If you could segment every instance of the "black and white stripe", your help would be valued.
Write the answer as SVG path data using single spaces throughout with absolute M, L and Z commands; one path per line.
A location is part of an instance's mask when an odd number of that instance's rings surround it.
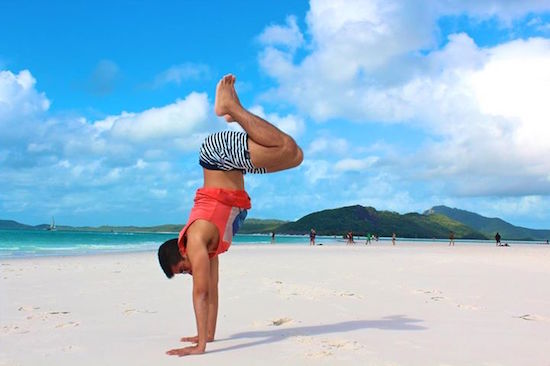
M 223 131 L 209 135 L 204 141 L 200 150 L 200 157 L 199 161 L 200 165 L 207 169 L 227 171 L 232 170 L 240 170 L 244 172 L 260 174 L 266 173 L 266 168 L 258 168 L 253 165 L 248 151 L 247 136 L 246 132 L 230 131 Z

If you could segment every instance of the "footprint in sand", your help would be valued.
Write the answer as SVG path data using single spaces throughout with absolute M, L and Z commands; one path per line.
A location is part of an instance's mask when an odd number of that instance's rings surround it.
M 528 321 L 537 321 L 550 322 L 550 318 L 536 314 L 526 314 L 519 316 L 515 316 L 515 318 L 516 318 Z
M 272 320 L 270 325 L 273 326 L 280 326 L 286 323 L 288 323 L 292 321 L 292 319 L 290 318 L 284 317 L 286 318 L 275 319 L 277 320 Z
M 438 302 L 442 301 L 450 305 L 455 305 L 459 308 L 465 310 L 479 310 L 480 308 L 479 306 L 470 304 L 463 304 L 457 303 L 451 299 L 441 295 L 443 295 L 442 291 L 438 290 L 432 290 L 418 289 L 413 291 L 413 293 L 418 294 L 429 296 L 431 301 Z M 427 299 L 425 302 L 428 303 Z
M 442 291 L 436 289 L 434 290 L 418 289 L 413 291 L 414 294 L 419 294 L 429 296 L 430 300 L 436 302 L 447 299 L 443 296 L 442 295 Z
M 16 325 L 8 325 L 2 327 L 2 334 L 6 335 L 15 333 L 16 334 L 25 334 L 31 332 L 27 329 L 24 329 Z
M 125 309 L 123 312 L 124 315 L 133 315 L 138 313 L 147 314 L 154 314 L 158 312 L 154 311 L 144 310 L 139 310 L 132 308 L 128 308 L 130 309 Z
M 322 358 L 336 355 L 341 352 L 347 352 L 351 351 L 356 352 L 362 349 L 363 347 L 359 342 L 350 340 L 337 338 L 327 339 L 321 339 L 320 341 L 316 337 L 300 336 L 296 338 L 297 342 L 301 343 L 310 347 L 315 347 L 315 350 L 309 349 L 305 354 L 305 358 Z
M 82 348 L 78 346 L 72 345 L 66 345 L 60 350 L 65 353 L 80 351 Z
M 270 282 L 280 296 L 286 299 L 289 299 L 296 296 L 310 300 L 319 301 L 326 298 L 337 297 L 346 297 L 356 299 L 362 299 L 362 296 L 350 291 L 346 291 L 336 290 L 319 286 L 315 286 L 295 284 L 285 284 L 281 281 L 277 280 Z
M 458 307 L 462 309 L 469 310 L 479 310 L 480 308 L 479 306 L 467 304 L 457 304 L 457 308 Z
M 80 325 L 80 323 L 79 322 L 69 321 L 71 322 L 63 323 L 59 324 L 55 326 L 55 328 L 59 328 L 76 327 Z
M 29 312 L 34 310 L 38 310 L 41 308 L 37 306 L 22 306 L 18 308 L 18 311 L 22 311 Z
M 435 289 L 436 290 L 431 290 L 419 289 L 414 291 L 417 293 L 422 293 L 428 295 L 432 295 L 430 294 L 437 295 L 443 294 L 442 293 L 442 291 Z
M 352 292 L 342 292 L 338 294 L 340 295 L 338 296 L 343 297 L 347 297 L 357 299 L 361 299 L 364 298 L 360 295 L 356 294 Z

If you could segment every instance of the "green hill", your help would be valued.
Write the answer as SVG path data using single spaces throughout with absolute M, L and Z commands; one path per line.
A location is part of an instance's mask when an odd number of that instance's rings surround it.
M 488 218 L 472 212 L 444 206 L 436 206 L 425 212 L 425 214 L 441 214 L 470 227 L 482 233 L 489 238 L 493 238 L 497 231 L 500 233 L 503 239 L 514 240 L 545 240 L 550 239 L 550 230 L 542 230 L 530 229 L 513 225 L 499 218 Z
M 442 215 L 427 215 L 412 213 L 402 215 L 395 212 L 385 211 L 378 211 L 371 207 L 355 206 L 325 210 L 307 215 L 296 221 L 284 224 L 277 229 L 278 233 L 295 234 L 307 234 L 312 227 L 320 235 L 342 235 L 352 230 L 356 235 L 364 235 L 368 233 L 376 234 L 380 236 L 390 236 L 395 232 L 399 237 L 420 238 L 449 238 L 449 231 L 455 231 L 455 238 L 486 239 L 484 235 L 462 224 Z
M 108 226 L 106 225 L 97 227 L 85 226 L 80 227 L 66 226 L 61 225 L 56 227 L 58 231 L 77 231 L 100 232 L 151 232 L 155 233 L 168 232 L 177 233 L 182 229 L 185 224 L 166 224 L 162 225 L 145 227 L 133 226 Z M 240 234 L 262 233 L 268 233 L 276 230 L 278 227 L 287 222 L 280 220 L 267 220 L 250 218 L 252 219 L 246 219 L 239 232 Z M 50 226 L 45 224 L 35 226 L 25 225 L 12 220 L 0 220 L 0 229 L 11 230 L 46 230 Z
M 245 220 L 242 226 L 239 231 L 239 234 L 246 234 L 265 233 L 269 233 L 274 231 L 278 232 L 278 228 L 282 225 L 288 221 L 276 220 L 271 220 L 255 219 L 251 218 Z
M 385 211 L 378 211 L 374 208 L 357 205 L 326 210 L 309 214 L 294 222 L 288 222 L 277 220 L 247 219 L 238 233 L 244 234 L 276 232 L 280 234 L 307 234 L 311 228 L 315 228 L 319 235 L 334 235 L 341 236 L 348 232 L 352 231 L 358 235 L 369 233 L 381 236 L 391 236 L 394 231 L 398 237 L 421 238 L 448 238 L 450 231 L 455 231 L 455 238 L 482 239 L 493 238 L 496 232 L 500 232 L 504 240 L 546 240 L 550 238 L 550 230 L 538 230 L 525 228 L 512 225 L 498 218 L 488 218 L 468 211 L 442 206 L 436 206 L 428 210 L 424 214 L 410 213 L 402 215 L 395 212 Z M 84 227 L 58 226 L 58 230 L 110 232 L 179 232 L 185 224 L 169 224 L 164 225 L 145 227 L 131 226 L 114 226 Z M 0 229 L 27 230 L 44 230 L 50 227 L 46 224 L 33 226 L 22 224 L 12 220 L 0 220 Z
M 45 224 L 33 226 L 24 224 L 11 220 L 0 220 L 0 229 L 7 230 L 44 230 L 50 227 L 49 226 Z
M 0 229 L 13 230 L 11 229 L 27 230 L 31 230 L 35 228 L 33 227 L 28 225 L 22 224 L 12 220 L 0 220 Z

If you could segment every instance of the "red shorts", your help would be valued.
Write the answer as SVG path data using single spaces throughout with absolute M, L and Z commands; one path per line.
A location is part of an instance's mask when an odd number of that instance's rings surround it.
M 218 188 L 199 188 L 196 193 L 193 206 L 187 224 L 181 231 L 179 235 L 178 244 L 181 255 L 185 255 L 186 251 L 186 231 L 194 221 L 201 219 L 206 220 L 214 224 L 218 228 L 219 240 L 218 245 L 215 252 L 209 252 L 209 257 L 211 258 L 228 250 L 231 244 L 233 236 L 235 235 L 246 218 L 247 210 L 251 208 L 251 203 L 248 194 L 243 190 L 230 190 Z

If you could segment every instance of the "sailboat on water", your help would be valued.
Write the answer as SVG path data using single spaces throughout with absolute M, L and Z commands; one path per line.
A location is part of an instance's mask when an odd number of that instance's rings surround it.
M 55 220 L 53 216 L 52 217 L 52 223 L 51 223 L 49 228 L 46 229 L 49 231 L 53 231 L 57 230 L 55 223 Z

